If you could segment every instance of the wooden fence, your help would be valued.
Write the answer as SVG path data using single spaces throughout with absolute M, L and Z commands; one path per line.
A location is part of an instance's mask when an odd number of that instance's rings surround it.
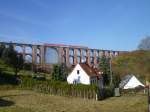
M 41 92 L 47 93 L 50 94 L 63 96 L 74 97 L 79 97 L 87 99 L 96 99 L 96 97 L 98 93 L 94 90 L 88 89 L 89 90 L 86 89 L 78 90 L 74 88 L 67 89 L 61 88 L 57 88 L 49 86 L 51 85 L 47 85 L 39 84 L 41 85 L 36 85 L 34 88 L 34 90 Z
M 100 91 L 96 85 L 80 85 L 82 84 L 74 85 L 70 85 L 66 83 L 62 82 L 54 81 L 37 81 L 33 79 L 29 79 L 29 78 L 27 79 L 23 79 L 21 84 L 20 85 L 21 88 L 31 89 L 39 92 L 50 94 L 63 96 L 74 97 L 78 97 L 88 99 L 93 99 L 95 100 L 102 99 L 99 93 L 100 93 Z

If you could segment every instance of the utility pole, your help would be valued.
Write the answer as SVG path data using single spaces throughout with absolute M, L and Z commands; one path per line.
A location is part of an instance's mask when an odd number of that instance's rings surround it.
M 111 56 L 109 60 L 110 68 L 110 85 L 112 85 L 112 63 L 111 60 L 112 62 L 111 58 Z
M 150 112 L 150 85 L 148 85 L 148 112 Z

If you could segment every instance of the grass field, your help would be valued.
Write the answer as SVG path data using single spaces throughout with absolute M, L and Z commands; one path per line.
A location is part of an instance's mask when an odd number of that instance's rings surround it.
M 109 98 L 105 100 L 101 101 L 88 100 L 79 98 L 71 98 L 58 96 L 54 96 L 46 94 L 38 93 L 32 91 L 22 90 L 0 90 L 0 112 L 146 112 L 147 108 L 147 97 L 142 95 L 131 95 L 119 97 L 115 97 Z

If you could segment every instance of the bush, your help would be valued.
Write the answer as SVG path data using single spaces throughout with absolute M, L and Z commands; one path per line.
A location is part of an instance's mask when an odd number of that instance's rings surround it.
M 110 86 L 106 87 L 104 87 L 103 92 L 104 92 L 103 95 L 104 95 L 103 98 L 112 97 L 114 94 L 114 88 Z
M 18 81 L 15 75 L 13 75 L 5 73 L 1 73 L 0 76 L 0 85 L 10 84 L 13 85 L 17 85 L 18 83 Z

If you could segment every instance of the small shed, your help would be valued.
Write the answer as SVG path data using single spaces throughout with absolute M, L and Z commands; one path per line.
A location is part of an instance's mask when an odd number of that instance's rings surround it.
M 145 87 L 144 84 L 143 84 L 133 75 L 126 75 L 126 76 L 122 78 L 120 85 L 119 83 L 119 88 L 124 89 L 134 89 L 138 87 Z

